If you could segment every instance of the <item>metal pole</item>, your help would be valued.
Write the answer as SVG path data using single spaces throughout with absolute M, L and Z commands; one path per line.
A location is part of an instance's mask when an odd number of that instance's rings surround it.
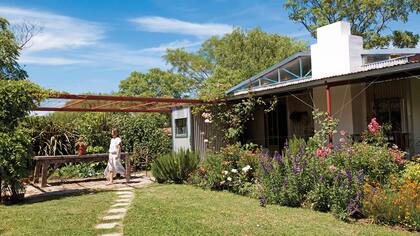
M 326 86 L 326 94 L 327 106 L 328 120 L 330 123 L 331 117 L 331 108 L 330 87 L 327 83 Z M 332 135 L 330 132 L 329 137 L 329 143 L 332 144 Z

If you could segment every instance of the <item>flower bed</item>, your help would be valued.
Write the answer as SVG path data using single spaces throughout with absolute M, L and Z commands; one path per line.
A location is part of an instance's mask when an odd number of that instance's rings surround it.
M 355 218 L 368 217 L 379 223 L 401 225 L 412 229 L 419 230 L 420 221 L 419 172 L 419 162 L 408 162 L 404 159 L 405 153 L 401 152 L 395 145 L 390 147 L 385 138 L 384 128 L 373 118 L 364 134 L 362 142 L 354 143 L 346 132 L 342 131 L 338 135 L 335 130 L 338 121 L 329 118 L 326 114 L 316 112 L 314 116 L 317 127 L 322 127 L 308 140 L 294 138 L 289 141 L 282 153 L 276 152 L 272 155 L 267 151 L 261 151 L 254 146 L 250 145 L 243 147 L 239 145 L 228 146 L 218 153 L 210 153 L 192 179 L 192 183 L 202 187 L 217 190 L 225 190 L 244 195 L 259 197 L 261 205 L 274 204 L 295 207 L 307 207 L 318 211 L 331 212 L 341 220 L 350 220 Z M 330 143 L 330 137 L 333 133 L 339 136 L 339 143 L 333 147 Z

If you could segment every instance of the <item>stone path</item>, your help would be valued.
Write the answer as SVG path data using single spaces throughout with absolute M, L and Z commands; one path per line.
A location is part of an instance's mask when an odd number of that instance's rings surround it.
M 107 213 L 107 215 L 102 218 L 102 222 L 96 225 L 95 228 L 98 230 L 108 230 L 112 233 L 102 234 L 100 235 L 104 236 L 119 236 L 123 235 L 123 220 L 128 209 L 131 203 L 134 198 L 134 187 L 118 187 L 116 191 L 117 198 Z

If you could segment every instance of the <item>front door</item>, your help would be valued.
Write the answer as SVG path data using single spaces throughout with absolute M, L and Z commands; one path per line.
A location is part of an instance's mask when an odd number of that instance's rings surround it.
M 272 111 L 265 114 L 266 146 L 272 153 L 275 151 L 281 151 L 283 148 L 286 141 L 288 135 L 287 126 L 287 110 L 285 101 L 279 99 L 279 100 L 275 107 Z

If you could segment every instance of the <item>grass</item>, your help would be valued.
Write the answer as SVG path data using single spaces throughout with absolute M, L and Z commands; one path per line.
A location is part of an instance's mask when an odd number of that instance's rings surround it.
M 0 235 L 96 235 L 94 225 L 99 222 L 100 218 L 110 206 L 114 197 L 115 193 L 109 192 L 94 193 L 75 196 L 64 196 L 60 198 L 41 202 L 6 206 L 0 204 Z
M 331 214 L 316 212 L 308 209 L 283 207 L 271 205 L 264 208 L 260 207 L 257 200 L 224 192 L 205 191 L 192 186 L 180 185 L 154 185 L 136 190 L 136 197 L 124 221 L 124 235 L 131 235 L 341 235 L 413 235 L 405 231 L 393 230 L 387 227 L 376 225 L 369 225 L 358 223 L 346 223 L 335 219 Z

